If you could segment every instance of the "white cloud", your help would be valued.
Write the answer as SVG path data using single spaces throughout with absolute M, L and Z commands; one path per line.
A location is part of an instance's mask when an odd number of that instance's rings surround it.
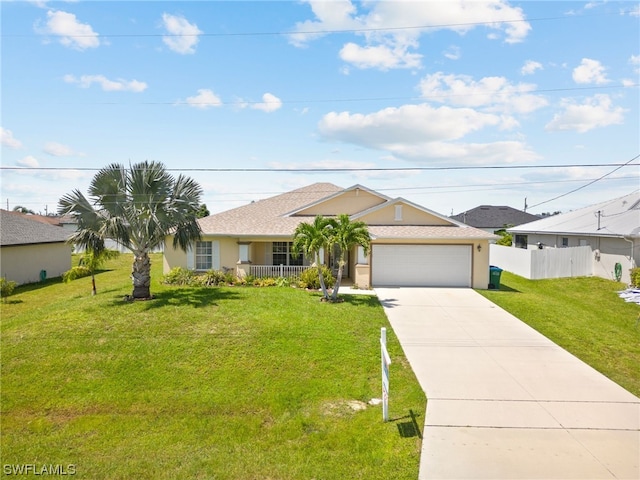
M 59 37 L 59 40 L 62 45 L 81 51 L 91 48 L 95 48 L 99 46 L 100 42 L 98 33 L 94 32 L 90 25 L 79 22 L 74 14 L 62 11 L 53 11 L 51 10 L 47 12 L 47 19 L 46 24 L 42 27 L 37 23 L 35 28 L 37 33 L 55 35 Z
M 35 168 L 39 167 L 39 163 L 37 159 L 35 157 L 31 156 L 27 156 L 22 159 L 17 161 L 17 165 L 29 168 Z
M 291 43 L 298 47 L 305 46 L 311 41 L 332 32 L 350 30 L 365 39 L 362 45 L 352 42 L 345 44 L 340 51 L 340 58 L 360 68 L 414 68 L 420 65 L 422 55 L 410 51 L 418 47 L 421 35 L 438 30 L 453 30 L 461 35 L 475 28 L 487 28 L 496 33 L 495 38 L 504 38 L 505 43 L 518 43 L 526 37 L 531 28 L 520 8 L 510 6 L 506 1 L 496 0 L 489 2 L 468 2 L 461 0 L 441 2 L 384 1 L 358 3 L 361 13 L 351 1 L 343 0 L 329 2 L 322 0 L 307 0 L 316 19 L 297 23 L 289 37 Z M 449 58 L 457 58 L 460 51 L 453 50 L 444 54 Z M 417 28 L 405 28 L 413 25 Z
M 13 136 L 13 132 L 0 126 L 0 141 L 1 145 L 5 146 L 10 148 L 17 149 L 22 147 L 22 143 L 17 139 Z
M 461 51 L 459 47 L 458 46 L 454 46 L 452 45 L 443 52 L 443 55 L 447 58 L 451 60 L 457 60 L 461 58 Z
M 94 83 L 99 84 L 104 91 L 126 91 L 138 93 L 143 92 L 147 87 L 147 83 L 136 80 L 123 80 L 125 79 L 110 80 L 102 75 L 83 75 L 79 78 L 68 74 L 63 77 L 65 82 L 78 84 L 81 88 L 88 88 Z
M 198 94 L 194 96 L 188 97 L 184 103 L 195 108 L 204 109 L 221 106 L 222 102 L 220 98 L 210 89 L 198 89 Z
M 576 104 L 573 100 L 568 99 L 564 99 L 562 103 L 563 111 L 555 115 L 551 121 L 545 126 L 545 130 L 550 131 L 576 131 L 580 133 L 584 133 L 590 130 L 611 125 L 622 124 L 624 117 L 624 109 L 620 107 L 613 107 L 609 95 L 600 94 L 586 99 L 584 103 L 580 104 Z
M 163 36 L 163 41 L 171 50 L 181 54 L 191 54 L 195 53 L 195 47 L 199 41 L 199 35 L 203 33 L 199 29 L 195 23 L 190 23 L 182 16 L 180 16 L 163 13 L 162 18 L 163 25 L 169 35 Z
M 524 75 L 530 75 L 534 74 L 537 70 L 542 70 L 543 68 L 542 64 L 538 62 L 530 60 L 527 60 L 524 65 L 521 69 L 521 74 Z
M 269 113 L 277 110 L 281 108 L 283 102 L 279 98 L 274 95 L 270 93 L 265 93 L 262 98 L 264 102 L 253 104 L 251 108 L 263 111 Z
M 44 146 L 43 151 L 48 154 L 54 156 L 62 157 L 63 156 L 71 156 L 76 154 L 71 148 L 65 145 L 59 143 L 53 142 L 47 142 Z
M 636 72 L 634 73 L 640 74 L 640 55 L 631 55 L 631 56 L 628 61 L 629 64 L 635 67 L 634 71 Z
M 418 68 L 421 63 L 422 55 L 416 54 L 408 53 L 406 47 L 401 46 L 391 47 L 386 45 L 368 46 L 363 47 L 351 42 L 344 45 L 339 54 L 340 58 L 344 61 L 352 64 L 359 69 L 376 68 L 384 71 L 395 68 Z
M 489 112 L 512 113 L 525 114 L 546 106 L 548 102 L 544 97 L 530 93 L 536 89 L 535 84 L 511 84 L 505 77 L 485 77 L 477 81 L 466 75 L 445 74 L 441 71 L 425 76 L 420 82 L 419 87 L 422 97 L 432 101 L 465 107 L 482 108 Z
M 325 138 L 377 148 L 387 149 L 393 151 L 398 144 L 419 144 L 429 142 L 454 140 L 485 127 L 498 125 L 500 121 L 498 116 L 480 113 L 468 108 L 453 109 L 445 106 L 434 108 L 427 104 L 405 105 L 398 108 L 387 108 L 367 115 L 333 112 L 325 115 L 319 123 L 319 131 Z
M 573 70 L 573 79 L 576 83 L 583 84 L 591 83 L 602 84 L 609 82 L 610 81 L 606 78 L 605 69 L 599 61 L 587 58 L 583 58 L 580 65 Z

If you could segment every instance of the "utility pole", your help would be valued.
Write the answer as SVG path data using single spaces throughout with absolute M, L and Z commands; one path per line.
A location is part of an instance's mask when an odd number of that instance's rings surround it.
M 524 202 L 524 212 L 526 212 L 528 207 L 527 202 L 527 197 L 525 197 Z
M 601 216 L 602 212 L 603 211 L 599 210 L 597 212 L 598 223 L 597 224 L 597 230 L 600 230 L 601 228 Z

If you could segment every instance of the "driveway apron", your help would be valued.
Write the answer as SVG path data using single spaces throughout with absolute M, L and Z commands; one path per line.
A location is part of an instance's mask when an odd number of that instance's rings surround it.
M 419 479 L 640 479 L 640 399 L 607 378 L 510 314 L 470 289 L 424 288 L 375 288 L 376 292 L 394 331 L 428 399 L 423 436 Z

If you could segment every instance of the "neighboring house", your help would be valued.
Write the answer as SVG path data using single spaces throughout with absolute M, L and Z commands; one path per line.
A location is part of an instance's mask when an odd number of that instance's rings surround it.
M 68 231 L 58 226 L 54 226 L 44 222 L 31 219 L 29 215 L 0 210 L 0 275 L 10 281 L 14 281 L 18 284 L 37 282 L 45 278 L 58 277 L 71 268 L 71 246 L 65 242 L 69 235 Z
M 481 205 L 472 209 L 451 217 L 453 219 L 476 228 L 484 230 L 491 233 L 509 226 L 515 226 L 538 220 L 541 217 L 507 206 Z
M 616 264 L 621 264 L 622 282 L 629 282 L 629 270 L 640 264 L 640 189 L 628 195 L 563 214 L 547 217 L 534 222 L 507 229 L 514 235 L 514 247 L 530 249 L 587 246 L 592 249 L 593 275 L 611 279 L 615 278 Z
M 329 183 L 318 183 L 198 220 L 204 236 L 187 252 L 173 249 L 171 236 L 165 240 L 164 273 L 175 267 L 184 267 L 197 270 L 220 269 L 231 269 L 239 275 L 269 276 L 294 275 L 309 267 L 309 259 L 292 256 L 291 249 L 294 231 L 301 222 L 312 222 L 317 214 L 329 217 L 347 213 L 353 221 L 363 221 L 368 225 L 372 240 L 371 251 L 366 257 L 361 247 L 354 248 L 348 255 L 344 276 L 361 287 L 378 286 L 449 286 L 487 289 L 489 281 L 489 253 L 488 242 L 495 236 L 448 218 L 402 198 L 393 199 L 360 185 L 344 189 Z M 336 270 L 336 252 L 327 252 L 322 261 Z

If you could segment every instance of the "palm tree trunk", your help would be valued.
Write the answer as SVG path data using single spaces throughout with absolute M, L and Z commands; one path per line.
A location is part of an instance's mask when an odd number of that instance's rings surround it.
M 144 299 L 151 298 L 150 290 L 151 268 L 151 264 L 148 252 L 144 251 L 140 252 L 134 252 L 134 259 L 132 269 L 132 275 L 133 289 L 132 298 Z
M 332 294 L 332 301 L 337 301 L 339 288 L 340 288 L 341 281 L 343 273 L 343 269 L 345 262 L 342 260 L 339 261 L 339 266 L 337 274 L 336 282 Z
M 92 286 L 92 296 L 95 296 L 97 293 L 94 270 L 91 272 Z
M 319 281 L 323 295 L 324 300 L 329 298 L 329 297 L 326 286 L 323 276 L 322 271 L 322 266 L 319 260 L 319 256 L 316 252 L 316 264 L 318 272 L 319 277 Z

